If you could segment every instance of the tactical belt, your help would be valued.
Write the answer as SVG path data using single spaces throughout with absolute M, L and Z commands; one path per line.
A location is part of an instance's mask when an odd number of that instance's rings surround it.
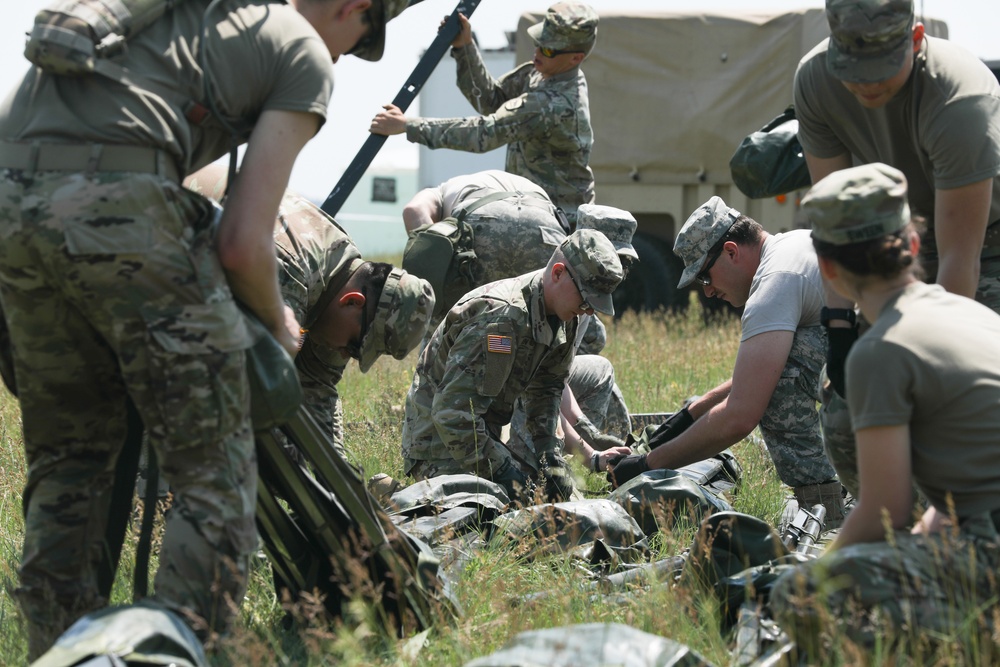
M 10 142 L 0 141 L 0 168 L 18 169 L 28 171 L 60 171 L 83 172 L 90 176 L 97 172 L 126 172 L 155 174 L 175 182 L 180 182 L 180 173 L 174 161 L 165 151 L 149 147 L 103 144 L 68 144 L 35 142 Z

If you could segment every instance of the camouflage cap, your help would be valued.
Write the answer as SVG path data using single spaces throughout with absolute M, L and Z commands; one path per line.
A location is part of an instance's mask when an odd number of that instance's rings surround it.
M 626 255 L 638 260 L 638 255 L 631 244 L 632 238 L 637 227 L 637 221 L 628 211 L 609 206 L 590 204 L 583 204 L 578 208 L 576 229 L 594 229 L 604 234 L 612 243 L 620 255 Z
M 622 266 L 614 246 L 605 235 L 593 229 L 579 229 L 563 240 L 559 246 L 571 275 L 584 300 L 588 302 L 594 310 L 612 316 L 614 311 L 611 295 L 624 277 Z
M 409 0 L 372 0 L 372 4 L 367 13 L 371 29 L 368 35 L 361 40 L 349 53 L 359 58 L 370 61 L 379 61 L 384 53 L 386 29 L 386 24 L 409 6 Z
M 692 283 L 705 265 L 709 252 L 725 235 L 741 215 L 739 211 L 730 207 L 718 196 L 713 196 L 690 215 L 679 232 L 675 241 L 673 251 L 686 265 L 677 288 L 684 288 Z
M 560 2 L 549 8 L 543 21 L 528 28 L 526 32 L 536 45 L 558 50 L 580 50 L 589 53 L 595 44 L 598 24 L 598 15 L 589 5 L 575 2 Z
M 872 163 L 831 173 L 811 188 L 802 201 L 801 208 L 812 226 L 812 238 L 836 245 L 852 244 L 880 238 L 900 230 L 910 222 L 910 212 L 907 200 L 907 183 L 902 171 L 881 163 Z
M 435 301 L 433 289 L 428 281 L 411 274 L 400 268 L 394 268 L 388 276 L 379 299 L 373 321 L 363 339 L 359 359 L 359 366 L 362 372 L 367 372 L 377 358 L 383 354 L 388 354 L 397 360 L 402 359 L 419 344 L 432 317 Z
M 912 29 L 914 25 L 914 12 L 912 0 L 826 0 L 826 13 L 831 33 L 827 54 L 827 66 L 831 74 L 841 80 L 856 83 L 870 83 L 886 80 L 897 74 L 903 66 L 907 55 L 912 52 Z

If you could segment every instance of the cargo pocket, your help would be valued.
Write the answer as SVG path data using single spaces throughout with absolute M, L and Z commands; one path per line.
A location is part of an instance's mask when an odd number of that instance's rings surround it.
M 478 392 L 484 396 L 495 397 L 500 393 L 506 383 L 512 368 L 515 356 L 515 339 L 512 326 L 508 323 L 492 323 L 486 326 L 485 336 L 483 341 L 484 357 L 483 371 L 479 378 Z
M 132 215 L 128 217 L 77 217 L 64 220 L 64 232 L 68 254 L 75 256 L 99 254 L 140 254 L 148 252 L 153 245 L 154 227 L 152 220 L 142 215 Z
M 248 415 L 249 401 L 244 351 L 254 342 L 242 314 L 233 300 L 215 303 L 186 305 L 170 308 L 144 308 L 143 315 L 150 337 L 150 393 L 155 397 L 170 446 L 198 446 L 228 435 L 242 427 Z

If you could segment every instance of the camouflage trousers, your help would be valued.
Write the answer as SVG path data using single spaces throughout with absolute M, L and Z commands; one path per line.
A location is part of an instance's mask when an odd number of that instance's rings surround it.
M 777 581 L 770 595 L 770 608 L 779 625 L 792 636 L 810 664 L 816 664 L 832 634 L 839 634 L 869 651 L 879 643 L 887 649 L 891 640 L 922 642 L 929 637 L 947 637 L 965 627 L 977 628 L 976 619 L 983 618 L 989 629 L 997 606 L 998 584 L 996 573 L 1000 563 L 1000 536 L 990 515 L 985 513 L 963 520 L 960 529 L 923 537 L 897 532 L 891 541 L 850 545 L 790 570 Z M 914 647 L 911 643 L 905 650 L 910 655 Z
M 855 437 L 846 400 L 837 394 L 827 376 L 824 367 L 820 380 L 821 403 L 820 408 L 820 419 L 822 428 L 824 449 L 828 458 L 836 471 L 841 483 L 855 499 L 860 497 L 857 464 Z
M 166 481 L 175 494 L 162 539 L 154 599 L 188 619 L 201 634 L 226 629 L 244 595 L 250 555 L 256 547 L 255 508 L 257 479 L 244 354 L 251 341 L 242 315 L 234 302 L 214 250 L 207 202 L 177 185 L 148 174 L 29 172 L 1 170 L 0 183 L 0 293 L 10 336 L 22 414 L 28 480 L 24 491 L 25 533 L 17 597 L 28 624 L 30 658 L 39 655 L 75 619 L 107 603 L 97 593 L 96 567 L 102 556 L 113 473 L 126 436 L 126 398 L 130 397 L 138 410 Z
M 615 380 L 614 368 L 609 359 L 596 355 L 578 355 L 573 359 L 567 381 L 583 413 L 602 431 L 624 440 L 631 430 L 628 410 L 620 389 Z M 520 459 L 537 465 L 537 457 L 532 440 L 527 428 L 525 412 L 519 401 L 512 416 L 508 447 Z
M 835 475 L 835 470 L 825 454 L 817 409 L 819 374 L 825 359 L 826 347 L 826 334 L 822 327 L 802 327 L 796 331 L 788 360 L 759 425 L 762 436 L 777 473 L 782 482 L 791 487 L 812 485 L 831 480 Z

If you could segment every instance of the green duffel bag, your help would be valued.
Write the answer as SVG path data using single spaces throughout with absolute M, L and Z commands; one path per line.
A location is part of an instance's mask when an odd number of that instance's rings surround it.
M 622 506 L 636 521 L 647 536 L 659 530 L 669 531 L 678 518 L 686 518 L 696 525 L 706 516 L 717 511 L 729 511 L 733 509 L 728 502 L 710 492 L 682 471 L 666 469 L 657 469 L 649 471 L 630 480 L 613 491 L 608 498 Z
M 812 185 L 802 147 L 797 137 L 798 125 L 793 106 L 790 106 L 759 130 L 748 135 L 735 151 L 729 163 L 733 181 L 742 193 L 751 198 L 766 198 L 788 193 Z

